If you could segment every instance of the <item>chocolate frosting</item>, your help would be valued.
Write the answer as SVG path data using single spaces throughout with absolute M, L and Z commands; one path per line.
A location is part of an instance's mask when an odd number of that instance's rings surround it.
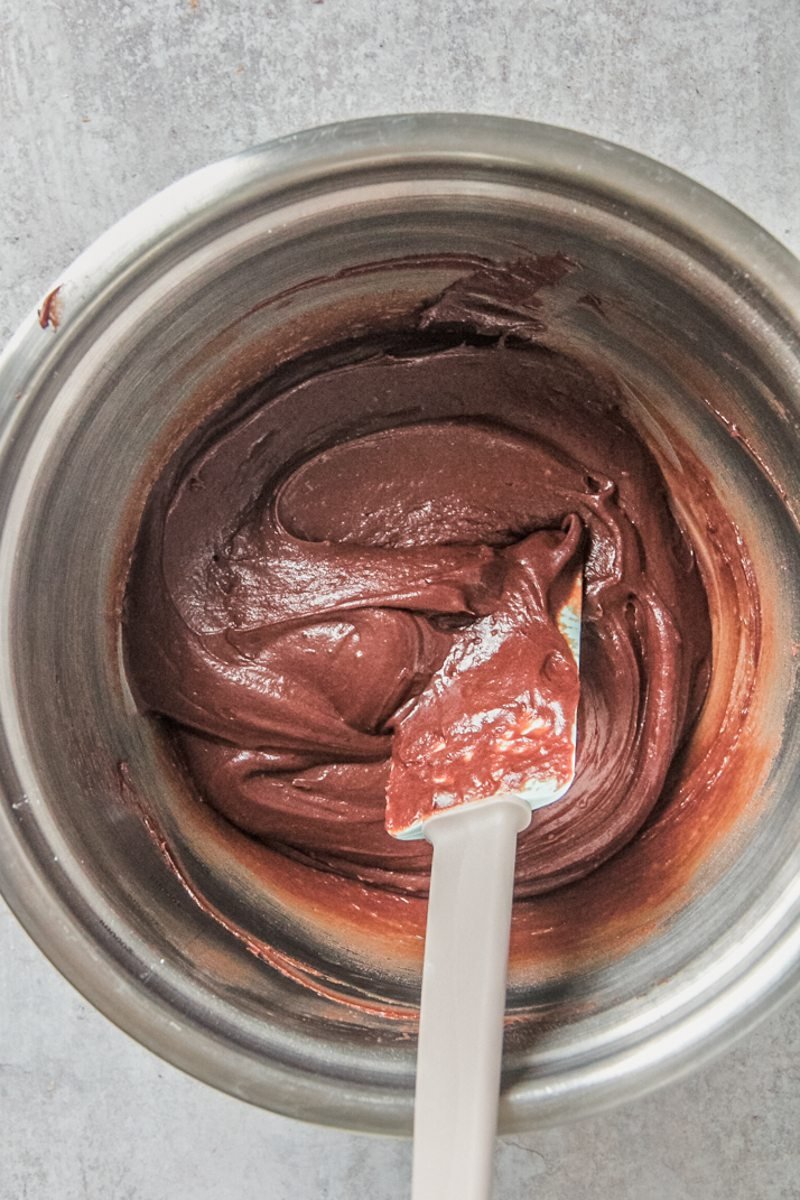
M 555 257 L 476 273 L 421 314 L 416 330 L 337 345 L 291 363 L 190 435 L 154 487 L 144 514 L 127 588 L 124 640 L 131 679 L 141 707 L 163 719 L 201 796 L 240 829 L 311 865 L 390 890 L 425 893 L 430 851 L 424 842 L 398 842 L 386 833 L 384 817 L 393 734 L 460 638 L 476 623 L 502 611 L 527 546 L 545 531 L 579 531 L 585 578 L 576 779 L 566 798 L 538 814 L 519 844 L 516 894 L 530 896 L 584 876 L 632 838 L 654 808 L 673 758 L 689 732 L 706 695 L 711 643 L 708 607 L 692 544 L 673 513 L 660 469 L 621 409 L 615 384 L 568 357 L 536 346 L 541 288 L 557 281 L 570 265 Z

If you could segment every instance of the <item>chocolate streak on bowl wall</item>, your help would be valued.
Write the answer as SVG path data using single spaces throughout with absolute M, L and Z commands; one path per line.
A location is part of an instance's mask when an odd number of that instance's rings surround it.
M 527 898 L 516 906 L 512 942 L 512 983 L 516 988 L 608 956 L 641 939 L 665 913 L 747 799 L 754 768 L 765 764 L 770 748 L 747 746 L 741 716 L 751 702 L 760 642 L 759 607 L 753 575 L 741 536 L 723 511 L 701 467 L 677 437 L 671 437 L 671 458 L 681 464 L 681 486 L 673 501 L 691 532 L 707 593 L 714 636 L 714 674 L 704 714 L 674 763 L 663 790 L 657 773 L 645 794 L 619 795 L 611 805 L 608 836 L 572 871 L 548 871 L 548 863 L 563 861 L 563 842 L 574 825 L 579 802 L 591 804 L 591 787 L 569 805 L 537 819 L 522 848 L 519 893 Z M 426 849 L 407 868 L 402 890 L 386 890 L 387 873 L 372 873 L 357 861 L 339 871 L 319 870 L 297 845 L 277 853 L 245 836 L 195 802 L 193 820 L 201 813 L 213 838 L 226 844 L 256 889 L 261 885 L 289 913 L 300 935 L 314 929 L 322 940 L 338 941 L 363 962 L 389 960 L 413 971 L 419 960 L 425 909 L 423 868 Z M 475 341 L 469 357 L 493 355 L 508 341 L 507 357 L 533 365 L 552 380 L 553 355 L 518 345 L 537 341 L 576 295 L 556 286 L 572 264 L 557 256 L 516 268 L 525 288 L 522 304 L 514 271 L 485 269 L 449 292 L 423 315 L 420 326 L 441 338 L 446 331 L 454 348 L 435 355 L 429 342 L 427 364 L 438 358 L 448 372 L 457 371 L 465 329 Z M 692 616 L 683 635 L 689 642 L 678 727 L 661 755 L 665 765 L 691 725 L 704 693 L 704 608 L 693 596 L 691 549 L 684 541 L 677 552 L 688 556 L 684 586 Z M 336 992 L 336 954 L 332 955 L 330 977 L 264 941 L 264 958 L 327 995 Z M 625 405 L 625 396 L 614 379 L 562 362 L 586 392 L 594 389 L 597 412 Z M 175 715 L 157 694 L 168 664 L 162 661 L 150 676 L 142 664 L 154 663 L 152 641 L 133 673 L 150 708 Z M 363 1004 L 374 993 L 379 1011 L 403 1011 L 381 999 L 380 981 L 365 974 L 366 988 L 343 982 L 340 994 Z M 187 882 L 195 899 L 230 928 L 232 920 L 204 897 L 202 863 L 186 862 Z M 180 730 L 182 753 L 194 754 L 195 777 L 204 780 L 202 758 L 209 745 Z M 239 401 L 234 420 L 239 423 L 264 397 L 257 391 Z M 536 891 L 594 869 L 586 879 L 537 896 Z M 619 852 L 645 819 L 660 790 L 661 797 L 638 838 Z M 626 821 L 615 821 L 615 810 L 624 800 L 633 808 Z M 211 800 L 225 812 L 225 786 Z M 406 331 L 392 351 L 407 354 Z M 249 813 L 233 812 L 238 824 L 247 826 Z M 247 904 L 243 904 L 237 918 L 248 925 Z M 597 862 L 617 850 L 616 856 L 598 869 Z M 215 419 L 212 437 L 219 438 L 222 425 Z M 738 795 L 731 788 L 731 780 L 743 781 Z M 649 748 L 639 745 L 638 752 L 644 763 Z M 745 755 L 751 767 L 745 773 L 739 766 Z M 313 541 L 329 535 L 317 529 Z M 623 447 L 630 456 L 635 441 Z M 664 525 L 658 533 L 673 537 Z

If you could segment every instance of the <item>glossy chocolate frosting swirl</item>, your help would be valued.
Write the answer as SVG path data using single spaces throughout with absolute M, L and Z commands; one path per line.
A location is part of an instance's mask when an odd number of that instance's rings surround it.
M 517 894 L 532 895 L 583 876 L 631 839 L 655 807 L 671 763 L 700 711 L 707 684 L 711 637 L 707 601 L 691 544 L 673 512 L 659 467 L 620 409 L 613 381 L 599 379 L 576 361 L 534 345 L 524 334 L 535 326 L 535 289 L 548 279 L 530 278 L 522 316 L 478 275 L 424 314 L 418 333 L 346 345 L 292 365 L 190 436 L 151 492 L 136 547 L 126 597 L 125 646 L 132 683 L 142 708 L 164 719 L 201 797 L 242 830 L 316 866 L 395 890 L 426 891 L 429 847 L 392 840 L 383 823 L 394 724 L 426 685 L 466 626 L 498 608 L 514 546 L 539 530 L 560 530 L 576 519 L 584 531 L 585 597 L 576 779 L 566 799 L 538 814 L 520 843 Z

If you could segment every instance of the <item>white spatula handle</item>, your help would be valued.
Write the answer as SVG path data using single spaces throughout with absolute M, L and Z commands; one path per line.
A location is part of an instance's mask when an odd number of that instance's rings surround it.
M 507 980 L 509 936 L 517 835 L 532 818 L 528 805 L 512 796 L 476 805 L 466 805 L 430 820 L 425 831 L 434 848 L 426 938 L 420 1021 L 414 1127 L 413 1200 L 487 1200 L 491 1193 L 493 1153 L 496 1134 Z

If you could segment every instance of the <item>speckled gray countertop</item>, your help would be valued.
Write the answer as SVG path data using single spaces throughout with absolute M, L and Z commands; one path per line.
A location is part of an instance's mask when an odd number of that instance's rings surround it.
M 312 124 L 381 112 L 446 109 L 496 112 L 572 126 L 626 143 L 691 174 L 744 209 L 800 253 L 800 6 L 796 0 L 388 0 L 74 0 L 5 0 L 0 6 L 0 241 L 0 340 L 4 341 L 63 266 L 103 229 L 148 195 L 195 167 L 249 145 Z M 0 1200 L 400 1200 L 408 1194 L 410 1149 L 406 1143 L 316 1129 L 250 1108 L 182 1075 L 139 1047 L 82 1002 L 2 909 L 0 916 Z M 800 1196 L 800 1004 L 795 1000 L 709 1069 L 636 1104 L 579 1125 L 506 1139 L 498 1147 L 496 1200 L 596 1200 L 786 1200 Z

